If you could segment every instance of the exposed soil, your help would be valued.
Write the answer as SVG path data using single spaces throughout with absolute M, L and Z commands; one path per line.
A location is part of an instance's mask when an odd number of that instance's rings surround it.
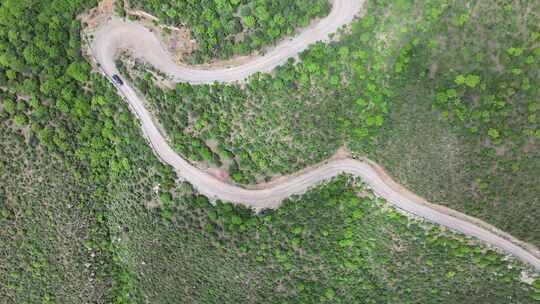
M 90 10 L 87 14 L 79 16 L 79 18 L 83 24 L 86 23 L 88 28 L 94 28 L 103 23 L 110 17 L 114 14 L 114 6 L 115 0 L 103 0 L 97 4 L 98 6 Z

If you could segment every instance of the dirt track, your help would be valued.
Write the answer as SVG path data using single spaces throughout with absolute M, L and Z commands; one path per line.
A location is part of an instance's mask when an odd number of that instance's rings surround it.
M 141 127 L 157 155 L 166 163 L 174 167 L 180 175 L 190 182 L 202 193 L 209 197 L 247 205 L 257 208 L 277 208 L 282 200 L 292 194 L 304 193 L 308 188 L 342 173 L 349 173 L 362 178 L 375 192 L 396 207 L 407 212 L 481 240 L 511 254 L 540 271 L 540 260 L 535 249 L 526 250 L 518 240 L 480 221 L 455 212 L 445 212 L 431 207 L 426 201 L 393 182 L 377 165 L 367 160 L 363 161 L 347 159 L 329 161 L 301 175 L 293 175 L 270 188 L 259 190 L 248 190 L 223 182 L 193 166 L 180 156 L 174 152 L 158 129 L 147 109 L 143 98 L 136 93 L 128 82 L 118 88 L 141 122 Z M 311 44 L 328 38 L 328 34 L 336 32 L 339 28 L 349 23 L 357 16 L 362 14 L 363 0 L 334 0 L 332 11 L 329 15 L 294 38 L 283 41 L 265 55 L 244 64 L 230 68 L 205 70 L 176 65 L 154 34 L 139 24 L 114 18 L 97 29 L 91 48 L 95 60 L 100 63 L 104 73 L 110 77 L 118 72 L 113 60 L 120 49 L 129 49 L 135 57 L 140 58 L 172 77 L 176 82 L 202 83 L 243 81 L 247 77 L 257 72 L 268 72 L 305 49 Z

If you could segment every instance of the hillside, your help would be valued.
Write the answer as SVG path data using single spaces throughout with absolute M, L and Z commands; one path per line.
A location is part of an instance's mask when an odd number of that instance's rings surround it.
M 532 267 L 480 242 L 400 212 L 374 193 L 359 179 L 344 174 L 285 200 L 281 208 L 258 211 L 204 197 L 157 157 L 141 131 L 140 124 L 110 81 L 94 68 L 84 52 L 80 16 L 97 5 L 97 1 L 63 0 L 7 0 L 0 2 L 0 303 L 521 303 L 536 303 L 540 298 L 540 282 Z M 132 66 L 129 56 L 123 58 L 125 81 L 134 81 L 180 154 L 201 167 L 226 170 L 237 185 L 251 185 L 322 162 L 344 144 L 355 155 L 369 156 L 383 164 L 399 181 L 422 196 L 485 220 L 523 240 L 539 245 L 539 172 L 538 132 L 539 4 L 532 2 L 461 1 L 450 6 L 444 1 L 409 2 L 367 1 L 365 15 L 331 43 L 318 43 L 270 74 L 256 74 L 246 84 L 176 85 L 173 90 L 162 87 L 151 66 Z M 142 7 L 159 16 L 158 1 L 150 1 Z M 167 23 L 184 22 L 179 13 L 168 13 Z M 201 59 L 215 58 L 220 48 L 211 48 Z M 289 28 L 296 29 L 307 21 L 291 20 Z M 229 0 L 230 5 L 245 6 L 247 1 Z M 307 18 L 325 15 L 323 8 Z

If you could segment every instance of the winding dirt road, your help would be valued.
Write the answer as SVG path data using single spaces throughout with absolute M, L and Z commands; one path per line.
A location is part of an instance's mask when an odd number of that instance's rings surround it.
M 193 166 L 174 151 L 160 132 L 151 115 L 145 107 L 145 100 L 127 83 L 117 87 L 140 121 L 142 130 L 156 153 L 162 161 L 172 166 L 201 193 L 211 198 L 244 204 L 256 208 L 277 208 L 282 200 L 291 195 L 303 193 L 309 188 L 342 173 L 348 173 L 362 178 L 376 194 L 384 198 L 395 207 L 422 218 L 479 239 L 490 245 L 497 247 L 540 270 L 540 260 L 535 252 L 524 249 L 525 244 L 485 223 L 454 211 L 442 211 L 395 183 L 375 164 L 367 160 L 362 161 L 351 159 L 332 160 L 304 173 L 292 176 L 270 188 L 259 190 L 248 190 L 224 182 Z M 98 28 L 90 45 L 94 58 L 99 64 L 108 78 L 118 73 L 114 60 L 120 49 L 129 49 L 135 57 L 143 59 L 178 82 L 201 83 L 244 81 L 247 77 L 257 72 L 268 72 L 308 47 L 312 43 L 327 40 L 329 34 L 334 33 L 341 27 L 347 25 L 356 17 L 363 13 L 363 0 L 334 0 L 332 10 L 330 14 L 292 39 L 284 40 L 265 55 L 257 58 L 245 64 L 229 68 L 206 70 L 176 65 L 156 36 L 146 28 L 136 23 L 113 18 Z

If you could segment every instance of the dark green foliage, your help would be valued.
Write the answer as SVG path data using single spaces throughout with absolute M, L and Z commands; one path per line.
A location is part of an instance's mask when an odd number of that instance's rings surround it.
M 175 25 L 183 24 L 189 27 L 198 44 L 196 51 L 191 56 L 193 62 L 200 63 L 215 58 L 225 59 L 235 55 L 244 55 L 268 45 L 287 35 L 292 35 L 298 27 L 306 27 L 314 17 L 323 17 L 329 13 L 331 6 L 328 0 L 281 0 L 277 1 L 267 0 L 221 0 L 217 1 L 211 0 L 189 1 L 177 0 L 173 1 L 155 0 L 134 0 L 129 3 L 136 8 L 140 8 L 156 16 L 165 23 Z

